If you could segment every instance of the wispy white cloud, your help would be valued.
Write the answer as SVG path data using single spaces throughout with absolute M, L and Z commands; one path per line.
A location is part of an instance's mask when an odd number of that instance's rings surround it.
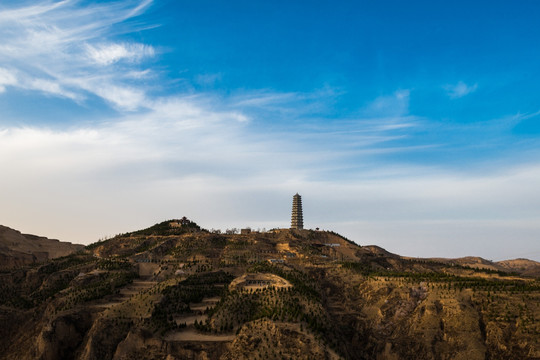
M 13 72 L 10 71 L 6 69 L 0 67 L 0 93 L 5 91 L 5 87 L 8 86 L 12 86 L 17 84 L 17 79 Z
M 455 99 L 463 97 L 467 95 L 476 91 L 478 87 L 478 85 L 477 84 L 469 85 L 463 82 L 464 81 L 460 81 L 456 84 L 452 85 L 445 85 L 444 88 L 447 92 L 447 94 L 450 98 Z
M 82 98 L 74 92 L 67 90 L 57 82 L 49 80 L 42 79 L 36 78 L 32 78 L 34 79 L 29 79 L 27 83 L 21 84 L 21 87 L 32 90 L 36 90 L 41 91 L 48 95 L 60 96 L 61 97 L 69 98 L 73 100 L 79 100 Z
M 526 114 L 519 113 L 515 114 L 512 118 L 513 122 L 517 123 L 523 121 L 523 120 L 527 120 L 538 116 L 540 115 L 540 110 L 535 112 L 529 113 L 524 113 Z
M 141 62 L 156 55 L 154 46 L 134 42 L 113 40 L 119 29 L 118 25 L 140 14 L 151 5 L 152 1 L 126 0 L 112 3 L 85 4 L 75 1 L 61 1 L 57 2 L 41 1 L 36 4 L 0 8 L 0 69 L 0 89 L 5 91 L 7 86 L 20 87 L 29 90 L 37 90 L 52 96 L 66 97 L 80 101 L 89 95 L 94 95 L 102 98 L 120 110 L 133 110 L 146 106 L 147 90 L 144 85 L 135 83 L 138 79 L 142 79 L 149 70 L 141 67 Z M 121 29 L 124 33 L 137 30 L 137 28 L 123 24 Z M 134 100 L 128 100 L 129 96 L 134 96 Z M 25 81 L 16 81 L 17 77 Z
M 13 169 L 27 169 L 20 175 L 23 179 L 36 169 L 62 169 L 66 176 L 72 172 L 86 171 L 95 173 L 114 164 L 137 168 L 150 161 L 159 164 L 176 163 L 184 176 L 191 176 L 201 171 L 216 178 L 231 172 L 236 174 L 248 172 L 255 177 L 273 172 L 289 176 L 294 170 L 301 178 L 320 178 L 325 171 L 336 171 L 345 156 L 370 157 L 377 154 L 406 151 L 406 147 L 392 146 L 392 141 L 401 137 L 400 131 L 415 125 L 415 119 L 410 117 L 341 122 L 335 122 L 329 125 L 309 125 L 291 132 L 282 127 L 267 126 L 252 128 L 248 117 L 234 102 L 232 106 L 226 99 L 209 96 L 166 97 L 149 100 L 140 94 L 110 87 L 103 87 L 114 94 L 102 94 L 126 108 L 136 108 L 138 101 L 144 103 L 148 111 L 129 114 L 93 127 L 56 131 L 39 128 L 7 128 L 1 133 L 0 158 L 5 165 Z M 273 101 L 282 102 L 284 98 L 276 94 L 263 99 L 268 105 Z M 100 79 L 82 79 L 82 87 Z M 45 82 L 35 86 L 46 87 L 51 84 Z M 227 164 L 227 171 L 223 171 L 223 164 Z M 61 90 L 49 88 L 49 92 Z
M 99 44 L 95 46 L 86 43 L 86 50 L 89 58 L 96 63 L 100 65 L 110 65 L 119 61 L 124 60 L 131 62 L 136 62 L 145 57 L 150 57 L 154 56 L 155 52 L 152 46 L 141 44 L 131 44 L 114 43 L 110 44 Z
M 14 9 L 3 9 L 0 13 L 0 22 L 5 22 L 24 21 L 32 18 L 36 16 L 40 16 L 59 7 L 63 6 L 70 2 L 70 0 L 66 0 L 62 1 L 52 2 L 49 1 L 38 4 L 23 7 Z
M 142 107 L 146 107 L 146 98 L 144 90 L 136 87 L 124 86 L 119 86 L 113 83 L 108 83 L 106 82 L 101 84 L 95 83 L 90 83 L 82 85 L 81 87 L 86 89 L 107 100 L 120 108 L 128 110 L 135 110 Z
M 337 97 L 342 94 L 339 90 L 325 86 L 324 88 L 305 93 L 301 92 L 279 92 L 266 89 L 248 91 L 235 94 L 229 98 L 229 106 L 242 109 L 246 112 L 253 112 L 270 114 L 274 120 L 280 120 L 287 119 L 291 121 L 300 117 L 309 116 L 313 118 L 328 110 Z
M 375 116 L 379 117 L 384 116 L 401 116 L 408 115 L 409 113 L 410 90 L 405 89 L 403 90 L 399 90 L 390 95 L 385 95 L 378 97 L 367 105 L 363 110 L 363 114 L 367 116 Z
M 262 91 L 257 91 L 255 92 L 251 92 L 246 94 L 238 95 L 233 101 L 234 106 L 241 107 L 255 107 L 272 106 L 281 105 L 285 103 L 290 103 L 302 100 L 306 97 L 300 93 L 289 92 L 291 93 L 276 92 Z
M 200 85 L 205 86 L 211 86 L 222 79 L 222 74 L 220 73 L 211 73 L 207 74 L 200 74 L 196 77 L 195 81 Z
M 125 19 L 128 19 L 139 15 L 145 11 L 153 2 L 153 0 L 144 0 L 139 2 L 139 4 L 132 9 L 125 15 Z

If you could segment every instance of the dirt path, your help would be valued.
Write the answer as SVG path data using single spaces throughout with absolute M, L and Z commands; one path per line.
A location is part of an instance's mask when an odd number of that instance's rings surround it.
M 168 341 L 178 341 L 201 342 L 229 342 L 235 339 L 236 335 L 232 334 L 206 334 L 197 332 L 195 329 L 187 329 L 180 332 L 173 332 L 166 335 L 165 340 Z
M 120 295 L 123 297 L 130 297 L 141 292 L 150 288 L 156 284 L 158 282 L 147 280 L 138 279 L 133 281 L 133 283 L 128 285 L 120 290 Z

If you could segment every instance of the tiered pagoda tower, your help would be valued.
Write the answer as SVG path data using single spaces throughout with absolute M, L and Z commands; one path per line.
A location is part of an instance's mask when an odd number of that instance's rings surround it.
M 301 197 L 297 192 L 293 197 L 292 215 L 291 220 L 291 229 L 303 229 L 303 221 L 302 202 Z

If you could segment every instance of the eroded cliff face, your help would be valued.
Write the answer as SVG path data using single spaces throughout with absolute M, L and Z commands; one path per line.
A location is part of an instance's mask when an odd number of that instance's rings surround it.
M 86 337 L 81 349 L 82 351 L 79 359 L 86 360 L 112 359 L 120 342 L 122 342 L 127 336 L 132 325 L 131 321 L 118 321 L 101 317 L 99 317 L 93 324 Z
M 6 248 L 0 251 L 0 269 L 11 269 L 21 267 L 25 265 L 32 264 L 40 261 L 44 261 L 47 259 L 46 254 L 34 254 L 12 251 Z
M 486 359 L 485 337 L 480 313 L 472 303 L 471 296 L 467 292 L 444 296 L 424 282 L 416 284 L 403 284 L 398 281 L 382 279 L 357 277 L 353 274 L 347 279 L 347 284 L 330 298 L 329 307 L 332 316 L 344 323 L 343 336 L 351 338 L 347 351 L 348 358 L 412 359 Z
M 375 247 L 361 248 L 334 234 L 305 231 L 285 231 L 269 234 L 232 235 L 227 236 L 191 231 L 189 233 L 125 235 L 118 240 L 97 245 L 96 253 L 109 254 L 120 248 L 122 256 L 100 258 L 90 251 L 60 259 L 47 264 L 0 274 L 0 319 L 5 325 L 0 328 L 0 352 L 5 359 L 224 359 L 430 359 L 540 359 L 540 325 L 540 282 L 534 278 L 436 262 L 404 259 Z M 284 262 L 269 261 L 278 257 Z M 328 243 L 341 245 L 329 248 Z
M 81 345 L 87 334 L 89 328 L 93 321 L 91 312 L 84 311 L 73 312 L 56 316 L 52 316 L 46 324 L 43 324 L 42 328 L 37 338 L 35 353 L 37 358 L 45 360 L 66 359 L 73 358 L 78 349 Z
M 328 272 L 329 281 L 325 286 L 335 286 L 327 291 L 332 294 L 328 299 L 328 308 L 332 316 L 344 325 L 342 338 L 349 338 L 346 357 L 354 358 L 403 359 L 532 359 L 540 357 L 539 329 L 534 320 L 539 314 L 539 294 L 537 290 L 523 292 L 499 289 L 490 290 L 495 283 L 483 289 L 478 283 L 469 288 L 464 284 L 435 281 L 413 281 L 409 279 L 375 276 L 364 277 L 353 273 L 344 277 L 332 270 Z
M 75 244 L 33 235 L 25 234 L 5 226 L 0 225 L 0 270 L 12 269 L 31 264 L 69 255 L 73 253 L 84 249 L 84 245 Z

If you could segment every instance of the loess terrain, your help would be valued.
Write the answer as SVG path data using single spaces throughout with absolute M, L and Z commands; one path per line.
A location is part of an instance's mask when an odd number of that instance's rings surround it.
M 23 234 L 16 230 L 0 225 L 0 270 L 12 269 L 34 263 L 42 262 L 59 257 L 68 255 L 83 249 L 83 245 L 74 244 L 44 237 L 33 235 Z
M 538 264 L 525 259 L 496 263 L 477 258 L 453 259 L 413 259 L 400 257 L 375 246 L 362 247 L 334 232 L 279 229 L 263 233 L 229 234 L 210 232 L 184 218 L 169 221 L 93 244 L 74 254 L 0 273 L 0 357 L 6 359 L 378 359 L 540 359 L 540 280 L 536 277 Z

